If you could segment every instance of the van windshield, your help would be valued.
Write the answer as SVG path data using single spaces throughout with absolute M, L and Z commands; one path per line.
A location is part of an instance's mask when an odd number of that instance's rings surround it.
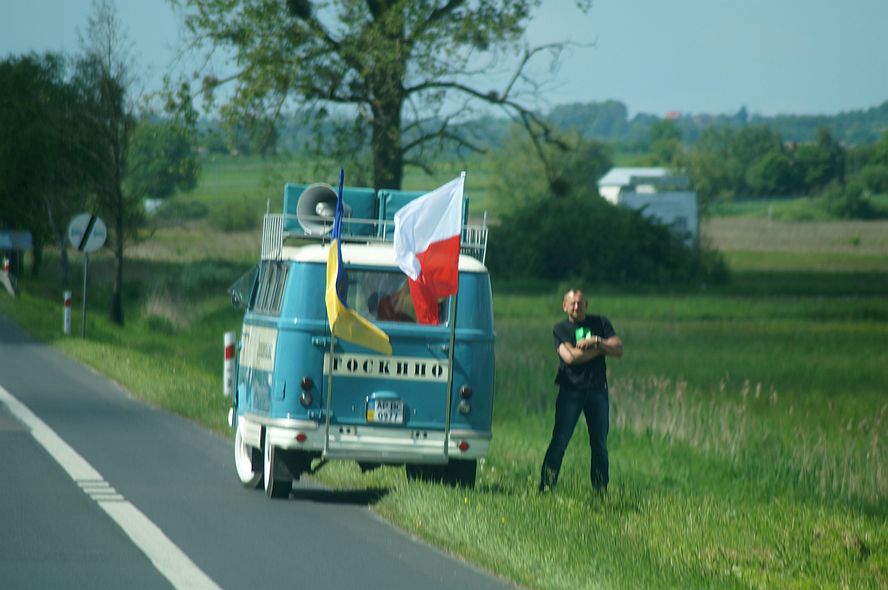
M 348 286 L 346 301 L 347 305 L 369 320 L 410 323 L 416 323 L 416 316 L 406 275 L 396 270 L 367 270 L 349 269 L 347 274 Z M 446 322 L 446 306 L 442 300 L 439 304 L 439 322 Z

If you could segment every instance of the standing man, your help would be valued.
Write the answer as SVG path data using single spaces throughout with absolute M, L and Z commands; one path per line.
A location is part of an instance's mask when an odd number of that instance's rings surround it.
M 623 343 L 606 316 L 586 316 L 587 300 L 579 289 L 569 289 L 563 299 L 563 309 L 568 318 L 553 327 L 554 345 L 560 361 L 555 383 L 559 386 L 552 439 L 545 456 L 541 471 L 540 492 L 547 492 L 556 485 L 564 454 L 579 418 L 580 412 L 584 413 L 588 428 L 591 451 L 591 480 L 593 488 L 602 492 L 606 491 L 609 477 L 608 470 L 607 436 L 609 427 L 609 406 L 605 356 L 623 357 Z

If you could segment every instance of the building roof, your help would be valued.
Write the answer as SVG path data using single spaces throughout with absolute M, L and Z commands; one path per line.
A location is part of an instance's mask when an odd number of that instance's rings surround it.
M 665 168 L 659 167 L 614 167 L 597 182 L 598 186 L 629 186 L 633 184 L 632 179 L 639 177 L 659 178 L 669 175 L 669 171 Z

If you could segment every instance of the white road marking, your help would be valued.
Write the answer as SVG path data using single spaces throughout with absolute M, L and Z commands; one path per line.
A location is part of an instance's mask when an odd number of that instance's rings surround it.
M 194 564 L 157 526 L 106 482 L 100 473 L 95 469 L 27 407 L 0 385 L 0 402 L 5 403 L 15 417 L 29 428 L 33 437 L 59 464 L 88 496 L 96 502 L 123 530 L 139 549 L 143 551 L 162 575 L 166 577 L 175 588 L 219 590 L 215 582 Z

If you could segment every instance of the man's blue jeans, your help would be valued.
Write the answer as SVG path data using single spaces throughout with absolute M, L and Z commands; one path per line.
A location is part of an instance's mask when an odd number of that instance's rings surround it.
M 567 386 L 561 386 L 556 402 L 555 421 L 552 438 L 543 462 L 540 487 L 541 491 L 556 486 L 564 455 L 581 413 L 585 414 L 591 450 L 591 467 L 590 474 L 592 485 L 597 490 L 605 491 L 609 478 L 607 443 L 607 438 L 609 427 L 609 402 L 607 388 L 583 391 L 574 389 Z

